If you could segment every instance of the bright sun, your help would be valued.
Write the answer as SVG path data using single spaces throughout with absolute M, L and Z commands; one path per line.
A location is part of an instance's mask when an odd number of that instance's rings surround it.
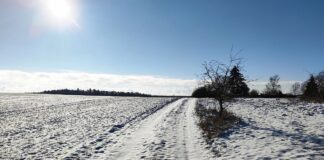
M 69 25 L 74 24 L 72 25 L 77 25 L 76 21 L 75 20 L 75 11 L 73 7 L 74 7 L 71 1 L 65 0 L 45 0 L 46 10 L 50 17 L 52 21 L 60 25 Z

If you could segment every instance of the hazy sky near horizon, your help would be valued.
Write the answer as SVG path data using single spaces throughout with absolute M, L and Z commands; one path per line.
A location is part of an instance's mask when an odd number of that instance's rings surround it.
M 195 75 L 202 73 L 202 62 L 210 60 L 217 60 L 224 61 L 228 60 L 230 50 L 233 45 L 236 50 L 243 50 L 239 55 L 244 58 L 244 74 L 251 79 L 267 80 L 270 75 L 279 74 L 282 80 L 291 81 L 304 81 L 310 73 L 317 73 L 324 68 L 324 1 L 319 0 L 207 0 L 93 0 L 42 0 L 0 0 L 0 70 L 7 70 L 29 72 L 43 72 L 76 71 L 98 74 L 131 75 L 162 77 L 173 79 L 191 80 L 199 78 Z M 56 5 L 56 1 L 66 1 L 69 6 Z

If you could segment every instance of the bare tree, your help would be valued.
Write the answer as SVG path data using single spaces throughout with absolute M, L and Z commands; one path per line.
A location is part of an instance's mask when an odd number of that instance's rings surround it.
M 292 86 L 291 88 L 291 92 L 293 95 L 297 95 L 301 94 L 301 84 L 299 82 L 295 82 Z
M 279 75 L 273 75 L 275 76 L 271 76 L 269 79 L 269 83 L 266 86 L 265 91 L 264 89 L 264 94 L 269 95 L 278 95 L 282 94 L 281 89 L 281 85 L 279 85 L 279 79 L 280 79 Z
M 316 83 L 318 84 L 320 88 L 324 89 L 324 71 L 322 71 L 314 78 L 316 79 Z
M 202 76 L 202 81 L 203 83 L 211 94 L 218 102 L 220 107 L 219 112 L 219 114 L 221 117 L 224 109 L 224 102 L 231 100 L 233 97 L 231 94 L 231 86 L 229 82 L 230 73 L 231 69 L 235 66 L 239 67 L 241 62 L 241 58 L 235 58 L 235 56 L 230 56 L 230 59 L 228 64 L 222 63 L 218 61 L 213 60 L 209 62 L 207 62 L 203 64 L 204 70 L 204 72 Z

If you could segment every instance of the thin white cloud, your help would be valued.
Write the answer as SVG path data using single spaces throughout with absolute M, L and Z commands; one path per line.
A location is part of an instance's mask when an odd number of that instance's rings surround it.
M 86 89 L 93 88 L 102 90 L 117 91 L 131 91 L 151 94 L 158 95 L 191 95 L 193 89 L 197 87 L 197 81 L 193 79 L 194 80 L 189 80 L 169 78 L 159 77 L 154 76 L 132 75 L 124 75 L 102 74 L 95 74 L 91 73 L 67 71 L 61 72 L 29 72 L 13 70 L 0 70 L 0 92 L 34 92 L 46 90 L 67 88 L 72 89 L 80 88 L 81 89 Z

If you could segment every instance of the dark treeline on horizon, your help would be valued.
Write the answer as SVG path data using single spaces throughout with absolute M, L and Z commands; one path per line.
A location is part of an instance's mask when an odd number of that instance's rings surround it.
M 285 94 L 280 92 L 280 93 L 272 95 L 270 94 L 260 93 L 258 92 L 255 94 L 252 93 L 256 90 L 252 90 L 249 94 L 245 95 L 233 95 L 233 98 L 292 98 L 301 97 L 301 95 L 294 95 L 289 93 Z M 192 97 L 199 98 L 214 98 L 214 94 L 208 90 L 205 86 L 203 86 L 198 88 L 192 93 Z
M 110 91 L 105 91 L 93 89 L 84 90 L 80 89 L 72 90 L 74 89 L 60 89 L 56 90 L 47 90 L 39 93 L 48 94 L 54 94 L 71 95 L 85 95 L 102 96 L 124 96 L 141 97 L 151 97 L 153 96 L 149 94 L 145 94 L 137 92 L 128 92 Z

